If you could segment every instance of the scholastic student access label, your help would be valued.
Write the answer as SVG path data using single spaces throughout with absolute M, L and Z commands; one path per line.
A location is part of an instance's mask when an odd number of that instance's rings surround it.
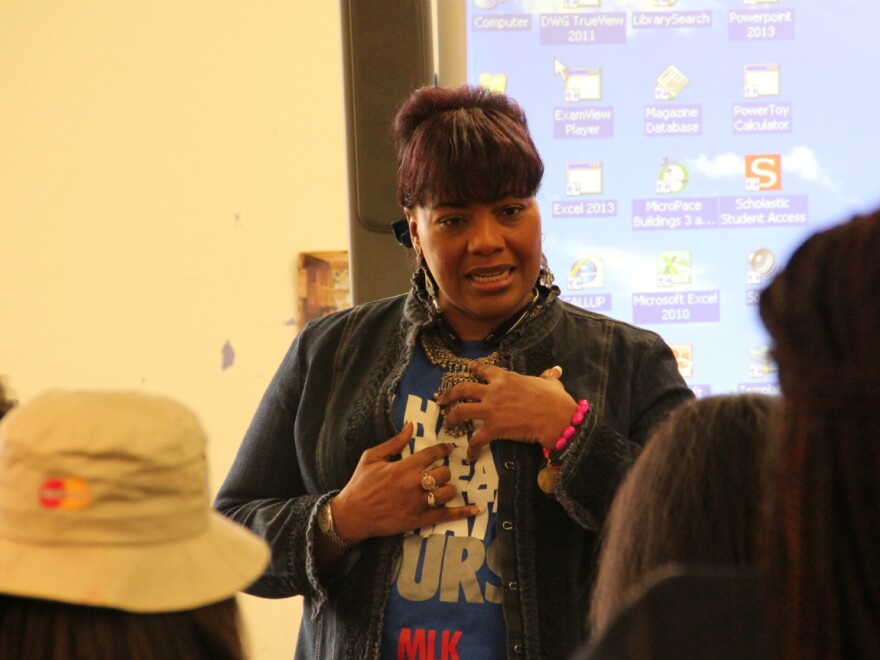
M 799 226 L 808 224 L 808 197 L 805 193 L 794 195 L 730 196 L 719 197 L 719 205 L 718 226 L 722 228 L 745 228 Z

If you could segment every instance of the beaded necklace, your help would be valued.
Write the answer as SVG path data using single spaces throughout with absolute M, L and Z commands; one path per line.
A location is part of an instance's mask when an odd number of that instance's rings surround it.
M 444 369 L 439 387 L 434 396 L 435 400 L 442 394 L 461 383 L 470 382 L 486 383 L 473 375 L 468 365 L 475 361 L 483 364 L 494 365 L 500 357 L 499 351 L 495 351 L 484 357 L 473 359 L 463 358 L 456 355 L 447 347 L 436 333 L 422 333 L 419 339 L 429 362 Z M 474 430 L 472 420 L 467 420 L 461 423 L 447 428 L 447 433 L 456 438 L 470 435 Z M 470 400 L 462 399 L 445 406 L 441 406 L 441 414 L 444 418 L 458 402 Z
M 448 348 L 437 332 L 421 332 L 420 342 L 429 362 L 444 369 L 439 388 L 434 394 L 435 400 L 441 395 L 460 383 L 471 382 L 485 384 L 485 380 L 480 379 L 473 375 L 468 365 L 473 362 L 490 365 L 495 365 L 502 355 L 497 350 L 484 357 L 472 359 L 457 356 Z M 539 313 L 542 307 L 539 301 L 539 293 L 536 288 L 532 301 L 515 322 L 508 327 L 498 340 L 508 335 L 516 329 L 520 328 Z M 447 433 L 456 438 L 469 436 L 474 430 L 472 419 L 446 428 Z M 471 401 L 470 399 L 461 399 L 445 406 L 441 406 L 441 414 L 444 418 L 457 403 Z

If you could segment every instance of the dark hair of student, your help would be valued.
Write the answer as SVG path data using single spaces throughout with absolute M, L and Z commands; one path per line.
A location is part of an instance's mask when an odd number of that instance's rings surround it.
M 761 533 L 761 568 L 765 580 L 768 624 L 776 658 L 783 660 L 822 658 L 880 658 L 880 437 L 880 294 L 880 212 L 815 234 L 797 249 L 785 268 L 760 296 L 760 314 L 774 342 L 773 351 L 786 404 L 781 431 L 773 447 L 766 516 Z
M 232 598 L 192 610 L 157 613 L 135 613 L 115 609 L 85 606 L 46 600 L 0 595 L 0 658 L 24 658 L 44 660 L 114 660 L 121 657 L 130 660 L 242 660 L 245 656 L 240 637 L 237 605 Z
M 648 573 L 668 563 L 753 565 L 755 560 L 755 537 L 759 512 L 760 466 L 768 436 L 773 430 L 780 403 L 778 398 L 756 394 L 709 397 L 682 404 L 654 431 L 615 496 L 607 519 L 590 610 L 590 625 L 593 636 L 605 628 L 614 614 L 638 590 Z
M 404 208 L 443 203 L 464 204 L 497 200 L 505 196 L 530 197 L 537 193 L 543 174 L 543 163 L 530 136 L 525 115 L 519 105 L 510 97 L 473 86 L 455 87 L 424 87 L 412 94 L 399 109 L 392 128 L 394 140 L 398 155 L 398 201 Z

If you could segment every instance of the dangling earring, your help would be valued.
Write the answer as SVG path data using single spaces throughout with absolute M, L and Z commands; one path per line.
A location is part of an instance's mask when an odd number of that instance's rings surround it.
M 542 253 L 541 262 L 541 268 L 539 273 L 538 284 L 546 288 L 552 288 L 555 278 L 549 266 L 546 256 Z
M 418 257 L 420 265 L 424 278 L 426 292 L 427 292 L 432 310 L 435 314 L 439 315 L 441 314 L 441 310 L 434 281 L 432 276 L 422 256 L 419 253 Z

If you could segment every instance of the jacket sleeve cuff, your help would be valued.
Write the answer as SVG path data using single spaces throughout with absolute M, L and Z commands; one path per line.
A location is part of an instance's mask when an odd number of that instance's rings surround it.
M 558 501 L 572 518 L 583 527 L 596 532 L 600 530 L 617 487 L 638 453 L 639 447 L 602 423 L 600 417 L 601 411 L 595 411 L 600 414 L 589 415 L 570 442 L 570 448 L 561 466 L 554 493 Z
M 338 582 L 348 574 L 360 558 L 360 549 L 356 546 L 352 547 L 334 564 L 319 575 L 317 569 L 317 538 L 321 533 L 318 524 L 318 512 L 323 505 L 340 491 L 336 490 L 319 497 L 310 511 L 306 534 L 306 570 L 309 583 L 313 592 L 312 613 L 312 620 L 317 621 L 320 617 L 329 597 L 328 591 L 334 583 Z M 293 547 L 287 556 L 294 557 Z M 293 536 L 290 542 L 295 542 Z

